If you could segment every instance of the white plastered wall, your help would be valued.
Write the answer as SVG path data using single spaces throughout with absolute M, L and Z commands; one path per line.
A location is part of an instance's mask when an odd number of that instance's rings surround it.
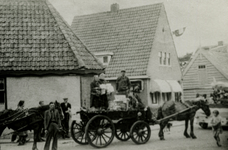
M 67 97 L 69 102 L 72 106 L 72 112 L 75 113 L 80 107 L 80 77 L 78 76 L 47 76 L 45 77 L 8 77 L 7 80 L 7 98 L 8 108 L 16 109 L 19 100 L 25 100 L 25 108 L 35 107 L 39 105 L 39 101 L 43 100 L 45 104 L 47 104 L 51 101 L 55 101 L 56 100 L 59 102 L 63 102 L 63 98 Z

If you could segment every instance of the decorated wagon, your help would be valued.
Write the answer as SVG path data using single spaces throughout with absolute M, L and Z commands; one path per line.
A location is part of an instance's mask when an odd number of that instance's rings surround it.
M 84 145 L 89 144 L 97 148 L 102 148 L 108 146 L 113 140 L 115 136 L 118 140 L 125 141 L 132 139 L 133 142 L 137 144 L 143 144 L 147 142 L 150 138 L 151 131 L 149 124 L 156 124 L 152 119 L 151 121 L 152 115 L 150 109 L 146 107 L 144 108 L 132 108 L 129 104 L 129 100 L 126 96 L 122 95 L 116 95 L 114 101 L 108 106 L 110 106 L 108 110 L 101 110 L 85 109 L 81 108 L 79 112 L 76 113 L 80 115 L 80 120 L 73 120 L 71 127 L 71 133 L 73 140 L 79 144 Z

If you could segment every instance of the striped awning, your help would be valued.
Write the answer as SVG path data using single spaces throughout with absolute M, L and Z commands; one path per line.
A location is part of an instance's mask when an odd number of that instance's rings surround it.
M 172 92 L 182 92 L 182 88 L 180 84 L 175 80 L 166 80 L 170 86 L 172 90 Z
M 154 93 L 155 92 L 168 93 L 172 91 L 169 84 L 165 80 L 155 79 L 156 80 L 152 80 L 151 87 L 151 92 Z

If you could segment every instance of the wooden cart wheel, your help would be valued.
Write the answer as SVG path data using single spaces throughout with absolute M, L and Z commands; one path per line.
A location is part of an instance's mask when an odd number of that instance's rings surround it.
M 115 126 L 114 125 L 112 121 L 108 117 L 100 115 L 97 115 L 90 119 L 86 126 L 86 137 L 88 141 L 89 144 L 94 147 L 99 148 L 103 148 L 109 145 L 113 141 L 114 137 Z
M 71 135 L 74 141 L 79 144 L 83 145 L 87 145 L 88 143 L 88 142 L 85 137 L 85 123 L 83 121 L 77 122 L 75 120 L 72 122 L 71 129 Z
M 143 121 L 138 121 L 134 123 L 131 128 L 130 131 L 131 138 L 134 143 L 139 144 L 145 144 L 150 138 L 151 134 L 151 130 L 149 125 L 147 125 L 149 124 Z
M 125 123 L 124 125 L 124 120 L 122 120 L 117 123 L 119 128 L 120 126 L 121 128 L 120 129 L 116 129 L 115 131 L 115 135 L 118 140 L 122 141 L 126 141 L 130 139 L 130 133 L 128 127 L 127 128 Z

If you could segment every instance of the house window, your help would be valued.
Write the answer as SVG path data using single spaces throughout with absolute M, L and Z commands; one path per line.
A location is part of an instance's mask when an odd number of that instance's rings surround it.
M 168 60 L 168 64 L 170 67 L 170 53 L 168 53 L 167 60 Z
M 205 85 L 207 82 L 207 75 L 206 66 L 204 65 L 199 65 L 198 68 L 199 84 L 201 85 Z
M 171 100 L 171 93 L 166 93 L 166 95 L 167 101 Z
M 175 100 L 176 102 L 180 102 L 181 100 L 181 93 L 176 92 L 175 95 Z
M 104 56 L 103 59 L 103 63 L 108 63 L 108 56 Z
M 154 92 L 156 93 L 150 93 L 151 99 L 152 100 L 152 104 L 157 104 L 160 98 L 160 93 L 158 92 Z
M 5 102 L 5 97 L 6 99 L 5 94 L 5 79 L 4 78 L 0 78 L 0 104 L 4 104 Z
M 163 65 L 170 66 L 171 62 L 170 57 L 170 53 L 164 52 L 160 52 L 158 53 L 159 59 L 160 66 L 161 65 Z
M 200 65 L 199 64 L 198 69 L 205 69 L 207 67 L 204 65 Z
M 130 83 L 131 81 L 131 86 L 132 90 L 135 90 L 135 87 L 138 86 L 139 86 L 139 91 L 142 91 L 143 89 L 143 81 L 139 80 L 131 80 Z
M 166 65 L 166 52 L 164 52 L 163 55 L 163 65 Z
M 162 64 L 162 52 L 158 52 L 160 53 L 158 54 L 159 56 L 159 60 L 161 66 Z

